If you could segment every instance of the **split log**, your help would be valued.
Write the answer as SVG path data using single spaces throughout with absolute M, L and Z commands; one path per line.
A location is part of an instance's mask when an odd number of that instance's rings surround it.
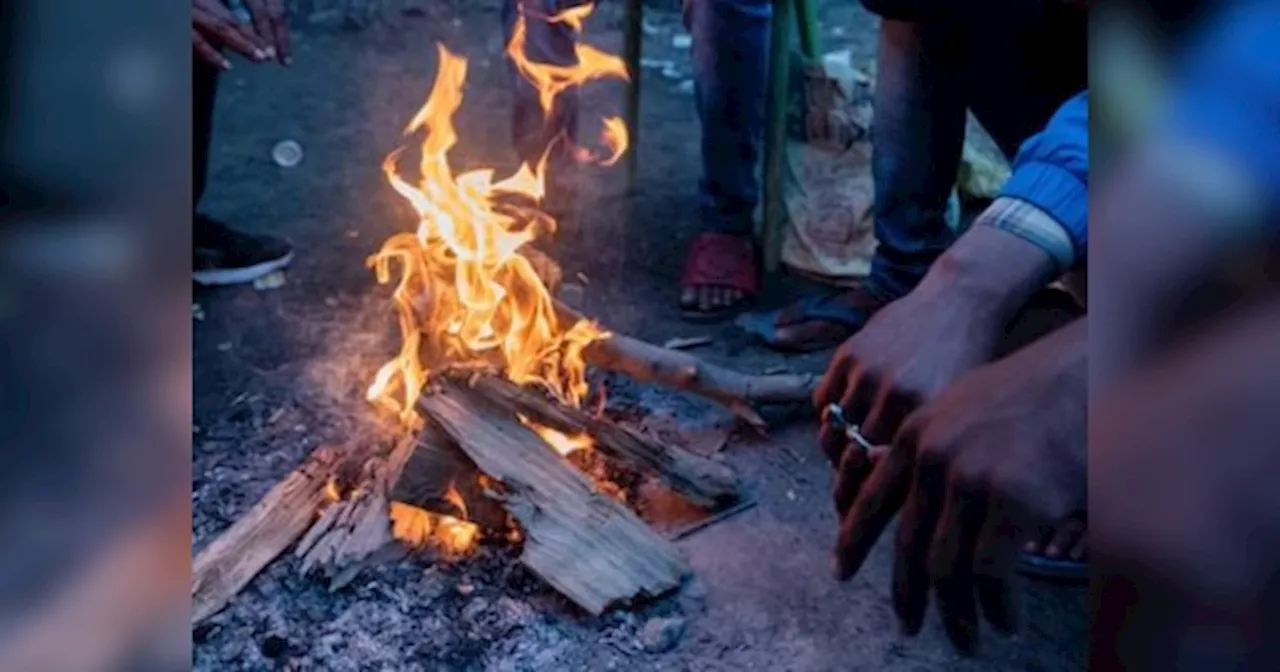
M 599 614 L 613 604 L 639 597 L 655 597 L 678 587 L 690 570 L 671 543 L 657 534 L 621 503 L 599 492 L 586 477 L 548 447 L 528 428 L 466 386 L 444 381 L 420 400 L 418 407 L 444 430 L 483 472 L 505 484 L 508 492 L 503 505 L 522 526 L 525 536 L 522 562 L 565 596 L 592 614 Z
M 537 391 L 528 389 L 492 375 L 480 375 L 472 378 L 469 383 L 482 396 L 514 414 L 519 413 L 538 423 L 566 433 L 587 433 L 602 453 L 632 468 L 655 473 L 674 490 L 700 506 L 711 508 L 734 502 L 739 498 L 739 483 L 733 471 L 726 465 L 677 446 L 664 445 L 627 428 L 577 409 L 555 403 Z
M 752 404 L 810 402 L 818 381 L 818 376 L 811 374 L 752 375 L 731 370 L 710 363 L 687 352 L 667 349 L 614 332 L 610 337 L 593 343 L 585 349 L 584 356 L 589 364 L 599 368 L 618 372 L 638 381 L 655 383 L 696 394 L 716 401 L 758 430 L 763 431 L 768 427 Z M 586 319 L 569 307 L 557 302 L 557 311 L 568 320 Z
M 192 626 L 198 624 L 222 609 L 252 578 L 299 537 L 313 520 L 318 509 L 325 500 L 325 486 L 339 464 L 339 451 L 329 447 L 319 447 L 301 465 L 276 485 L 247 513 L 239 519 L 226 531 L 200 551 L 192 563 Z
M 421 509 L 470 521 L 489 533 L 501 533 L 509 529 L 509 518 L 499 502 L 486 495 L 481 472 L 460 448 L 433 423 L 425 423 L 414 448 L 397 480 L 390 490 L 389 497 L 393 502 L 399 502 Z M 451 489 L 465 505 L 465 510 L 461 510 L 449 494 Z
M 392 483 L 397 480 L 414 446 L 412 439 L 397 441 L 390 451 L 379 452 L 365 461 L 361 468 L 361 475 L 339 501 L 330 502 L 296 547 L 295 555 L 302 559 L 301 570 L 304 575 L 318 568 L 331 578 L 329 590 L 336 590 L 350 582 L 371 559 L 380 560 L 388 554 L 389 548 L 397 545 L 391 533 L 388 492 Z

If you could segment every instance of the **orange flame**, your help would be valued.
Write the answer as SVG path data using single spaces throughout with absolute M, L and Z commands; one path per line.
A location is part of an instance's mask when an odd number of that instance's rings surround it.
M 542 440 L 562 456 L 567 456 L 572 453 L 581 450 L 588 450 L 594 447 L 593 439 L 587 433 L 581 433 L 570 435 L 532 421 L 522 415 L 516 414 L 520 422 L 537 434 Z
M 451 365 L 479 365 L 499 368 L 512 383 L 540 386 L 564 403 L 578 407 L 587 392 L 584 347 L 609 335 L 587 320 L 563 325 L 556 312 L 550 295 L 521 248 L 554 228 L 555 220 L 544 213 L 518 215 L 498 206 L 503 199 L 517 196 L 538 203 L 543 198 L 548 151 L 535 167 L 524 164 L 510 177 L 495 181 L 493 169 L 478 169 L 454 175 L 446 156 L 458 139 L 451 119 L 462 103 L 467 61 L 439 46 L 439 69 L 428 99 L 406 126 L 405 134 L 424 131 L 417 184 L 400 175 L 398 163 L 404 147 L 388 156 L 382 167 L 393 189 L 410 203 L 419 218 L 417 230 L 392 236 L 368 262 L 381 285 L 391 282 L 393 260 L 399 267 L 399 277 L 393 294 L 401 335 L 401 352 L 377 371 L 366 395 L 369 400 L 394 410 L 407 425 L 419 422 L 414 406 L 431 373 Z M 578 66 L 556 66 L 529 61 L 525 55 L 526 24 L 521 15 L 507 49 L 520 72 L 537 87 L 542 106 L 549 111 L 556 97 L 568 88 L 604 77 L 628 78 L 623 61 L 587 45 L 577 44 Z M 611 153 L 606 163 L 616 162 L 628 146 L 625 126 L 615 117 L 604 121 L 604 141 Z M 584 4 L 545 20 L 566 23 L 578 33 L 593 6 Z
M 410 546 L 418 548 L 435 547 L 452 556 L 461 556 L 474 548 L 480 537 L 479 527 L 473 523 L 447 515 L 437 514 L 402 502 L 392 501 L 389 507 L 389 514 L 392 524 L 392 536 Z

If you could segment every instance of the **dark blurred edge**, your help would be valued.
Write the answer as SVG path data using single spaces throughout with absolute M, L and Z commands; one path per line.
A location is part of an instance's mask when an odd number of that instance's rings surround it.
M 190 171 L 188 6 L 164 0 L 4 0 L 0 6 L 0 273 L 0 540 L 0 670 L 180 669 L 190 665 L 187 594 L 189 589 L 190 340 L 189 293 Z
M 1125 556 L 1111 553 L 1091 540 L 1091 670 L 1280 670 L 1280 640 L 1259 628 L 1265 615 L 1258 615 L 1258 620 L 1188 607 L 1178 585 L 1168 583 Z M 1268 243 L 1238 250 L 1222 259 L 1220 265 L 1188 286 L 1175 288 L 1178 296 L 1158 326 L 1161 337 L 1153 349 L 1162 351 L 1215 324 L 1221 316 L 1265 297 L 1273 300 L 1280 275 L 1280 237 L 1273 237 Z M 1091 4 L 1091 83 L 1105 78 L 1113 68 L 1124 67 L 1097 37 L 1107 32 L 1103 23 L 1119 16 L 1138 20 L 1138 34 L 1166 65 L 1176 61 L 1180 49 L 1221 7 L 1219 0 L 1112 0 Z M 1113 115 L 1117 101 L 1107 99 L 1106 92 L 1094 92 L 1091 114 L 1091 182 L 1098 184 L 1123 155 L 1133 137 L 1116 132 L 1122 126 Z M 1091 284 L 1090 304 L 1106 302 L 1106 269 L 1094 268 L 1096 276 Z M 1260 602 L 1270 605 L 1280 604 L 1280 595 L 1259 596 Z M 1090 511 L 1091 520 L 1106 515 L 1106 511 Z M 1141 132 L 1146 126 L 1140 122 L 1132 129 Z M 1132 497 L 1141 498 L 1143 493 L 1135 490 Z M 1095 339 L 1092 349 L 1103 347 Z

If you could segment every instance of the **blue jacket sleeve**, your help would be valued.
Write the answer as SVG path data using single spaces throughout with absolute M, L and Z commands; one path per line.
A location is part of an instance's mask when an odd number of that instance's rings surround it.
M 1023 144 L 1015 159 L 1011 176 L 999 195 L 1028 202 L 1051 216 L 1064 230 L 1070 239 L 1074 261 L 1085 261 L 1087 251 L 1088 184 L 1088 91 L 1069 99 L 1054 115 L 1044 129 Z
M 1280 3 L 1273 0 L 1234 0 L 1223 3 L 1217 15 L 1190 45 L 1172 83 L 1166 112 L 1155 131 L 1173 140 L 1200 143 L 1223 155 L 1243 170 L 1261 191 L 1274 199 L 1268 205 L 1275 208 L 1280 190 L 1280 17 Z

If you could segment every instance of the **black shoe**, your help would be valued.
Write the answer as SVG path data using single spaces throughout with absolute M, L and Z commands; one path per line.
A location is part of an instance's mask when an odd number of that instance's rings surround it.
M 193 268 L 195 282 L 202 285 L 227 285 L 248 283 L 285 267 L 292 261 L 294 255 L 291 245 L 282 239 L 269 236 L 256 236 L 234 230 L 221 223 L 197 213 L 194 219 L 193 244 L 194 249 Z

